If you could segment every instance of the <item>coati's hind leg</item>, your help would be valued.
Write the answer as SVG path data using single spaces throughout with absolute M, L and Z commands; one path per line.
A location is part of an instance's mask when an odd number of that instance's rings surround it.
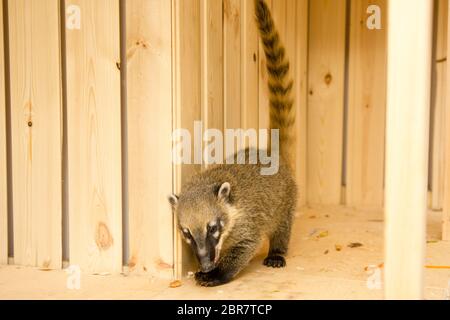
M 263 264 L 269 267 L 280 268 L 286 266 L 285 255 L 287 254 L 288 246 L 290 238 L 292 221 L 292 216 L 290 213 L 289 216 L 286 220 L 282 221 L 270 238 L 270 244 L 268 256 L 264 260 Z
M 243 240 L 228 250 L 220 259 L 217 267 L 208 273 L 198 272 L 195 275 L 196 282 L 200 285 L 209 287 L 216 286 L 227 283 L 243 269 L 254 255 L 259 243 L 259 239 L 256 238 L 251 240 Z

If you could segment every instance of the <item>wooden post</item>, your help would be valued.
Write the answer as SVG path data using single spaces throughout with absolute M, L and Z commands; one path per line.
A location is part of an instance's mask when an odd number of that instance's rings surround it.
M 173 128 L 184 128 L 189 130 L 193 135 L 194 121 L 201 119 L 201 5 L 200 0 L 172 0 L 172 29 L 174 33 L 172 37 L 172 54 L 173 58 L 172 81 L 174 97 L 173 98 Z M 174 245 L 175 277 L 179 278 L 188 271 L 193 269 L 192 265 L 193 261 L 190 248 L 182 241 L 179 233 L 177 230 L 174 234 Z M 184 164 L 173 166 L 173 192 L 179 192 L 183 184 L 195 173 L 201 169 L 201 165 L 191 165 Z M 174 219 L 174 228 L 176 231 L 176 223 Z
M 431 209 L 436 210 L 442 210 L 443 206 L 445 175 L 445 132 L 446 121 L 445 117 L 447 84 L 446 83 L 447 61 L 446 62 L 447 52 L 447 31 L 448 9 L 448 0 L 438 0 L 434 9 L 435 13 L 434 45 L 432 81 L 431 115 L 430 124 L 432 133 L 430 151 L 432 154 L 430 166 L 431 180 Z
M 343 129 L 345 69 L 346 0 L 315 0 L 310 2 L 309 39 L 308 102 L 307 163 L 308 167 L 307 186 L 307 198 L 308 204 L 317 205 L 338 205 L 341 201 L 342 173 Z
M 7 188 L 6 153 L 6 119 L 5 96 L 4 54 L 3 39 L 3 7 L 1 2 L 0 4 L 0 264 L 6 264 L 8 257 L 8 237 L 7 214 Z
M 386 218 L 385 235 L 385 299 L 423 299 L 423 288 L 427 195 L 429 127 L 430 85 L 432 29 L 432 1 L 426 0 L 417 1 L 412 5 L 409 0 L 389 1 L 388 60 L 387 108 L 385 214 Z
M 127 105 L 128 133 L 129 223 L 130 257 L 128 264 L 129 270 L 138 273 L 150 273 L 165 277 L 173 277 L 173 228 L 171 210 L 165 198 L 172 188 L 171 134 L 172 128 L 172 96 L 171 29 L 171 3 L 168 1 L 126 0 L 127 48 Z
M 308 22 L 309 0 L 296 0 L 288 2 L 288 10 L 292 10 L 292 8 L 295 4 L 295 27 L 296 31 L 294 39 L 288 41 L 295 43 L 295 57 L 296 67 L 294 72 L 293 70 L 295 85 L 296 123 L 296 130 L 297 134 L 295 163 L 297 186 L 298 184 L 299 202 L 298 206 L 302 207 L 306 205 L 307 191 L 307 137 L 307 110 L 308 92 L 307 88 L 308 76 Z
M 255 21 L 254 6 L 254 1 L 241 0 L 241 22 L 242 26 L 241 31 L 241 61 L 242 65 L 241 70 L 241 120 L 242 128 L 247 129 L 258 129 L 258 109 L 258 76 L 259 68 L 258 59 L 259 37 Z
M 91 273 L 118 273 L 122 271 L 122 204 L 121 167 L 121 118 L 120 75 L 119 0 L 66 0 L 65 5 L 78 5 L 81 11 L 81 29 L 66 29 L 67 57 L 67 96 L 69 207 L 69 237 L 70 263 L 78 265 L 85 271 Z
M 8 2 L 10 62 L 12 153 L 12 174 L 14 225 L 14 262 L 18 264 L 36 266 L 46 269 L 51 268 L 60 268 L 62 264 L 61 212 L 62 208 L 61 193 L 61 157 L 62 153 L 61 142 L 61 81 L 59 23 L 59 1 L 55 0 L 36 1 L 14 0 Z
M 444 129 L 445 130 L 444 135 L 445 146 L 444 151 L 445 168 L 444 169 L 444 191 L 443 200 L 442 235 L 442 239 L 446 241 L 450 241 L 450 97 L 446 99 L 445 104 L 444 112 L 443 116 L 445 117 L 444 122 L 445 122 Z M 450 67 L 446 69 L 447 75 L 446 79 L 449 79 L 446 83 L 447 92 L 450 92 Z M 450 43 L 450 22 L 447 25 L 448 30 L 447 33 L 447 47 Z M 448 18 L 450 18 L 450 6 L 448 6 Z M 446 52 L 449 52 L 448 48 Z M 449 65 L 447 61 L 447 66 Z
M 385 128 L 386 84 L 386 58 L 387 0 L 351 0 L 349 55 L 348 105 L 346 185 L 346 205 L 361 208 L 382 208 L 384 188 L 384 174 Z M 381 11 L 381 29 L 370 29 L 365 25 L 368 18 L 367 9 L 370 5 L 378 5 Z

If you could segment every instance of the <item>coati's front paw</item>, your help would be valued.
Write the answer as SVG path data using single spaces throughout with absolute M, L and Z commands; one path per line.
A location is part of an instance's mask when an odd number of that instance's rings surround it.
M 286 266 L 286 262 L 284 257 L 282 256 L 277 255 L 273 255 L 265 258 L 263 264 L 266 266 L 276 268 L 281 268 Z
M 207 287 L 212 287 L 220 285 L 228 282 L 229 281 L 228 277 L 224 277 L 217 269 L 215 269 L 210 272 L 206 273 L 202 272 L 196 272 L 195 275 L 195 279 L 198 285 L 204 286 Z

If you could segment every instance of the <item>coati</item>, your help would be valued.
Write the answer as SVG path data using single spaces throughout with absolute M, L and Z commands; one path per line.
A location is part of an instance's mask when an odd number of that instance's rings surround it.
M 267 62 L 268 84 L 270 95 L 270 129 L 279 129 L 280 142 L 279 146 L 280 156 L 279 171 L 273 175 L 261 175 L 260 171 L 262 164 L 231 164 L 215 165 L 196 175 L 183 186 L 180 195 L 169 195 L 169 201 L 176 216 L 178 227 L 185 241 L 190 245 L 200 264 L 200 271 L 194 275 L 198 284 L 204 286 L 214 286 L 226 283 L 235 277 L 249 262 L 265 236 L 269 237 L 270 243 L 268 255 L 264 260 L 264 265 L 277 268 L 286 266 L 286 262 L 284 257 L 287 252 L 294 212 L 296 205 L 297 192 L 290 162 L 290 148 L 294 141 L 294 132 L 295 112 L 291 95 L 293 83 L 288 74 L 289 64 L 269 9 L 264 0 L 255 0 L 256 19 Z M 238 151 L 246 153 L 248 159 L 250 149 Z

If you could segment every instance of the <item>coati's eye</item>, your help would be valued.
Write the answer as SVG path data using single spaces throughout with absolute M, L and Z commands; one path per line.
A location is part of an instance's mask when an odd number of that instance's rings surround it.
M 191 234 L 189 230 L 190 229 L 184 228 L 180 229 L 182 230 L 183 234 L 186 238 L 186 239 L 190 239 L 191 238 Z

